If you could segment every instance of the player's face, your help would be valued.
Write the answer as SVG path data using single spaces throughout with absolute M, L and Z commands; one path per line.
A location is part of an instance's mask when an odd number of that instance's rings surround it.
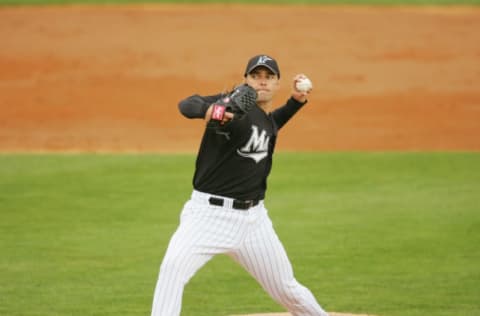
M 262 67 L 257 67 L 251 72 L 246 76 L 245 82 L 257 91 L 258 96 L 257 98 L 257 102 L 260 106 L 264 104 L 269 105 L 279 88 L 279 81 L 278 76 L 272 73 L 268 68 Z

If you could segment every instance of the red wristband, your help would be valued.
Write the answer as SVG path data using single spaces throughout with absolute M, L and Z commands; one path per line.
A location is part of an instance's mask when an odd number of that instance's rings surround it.
M 214 104 L 212 108 L 212 111 L 211 118 L 214 120 L 222 121 L 223 120 L 226 108 L 225 106 L 217 104 Z

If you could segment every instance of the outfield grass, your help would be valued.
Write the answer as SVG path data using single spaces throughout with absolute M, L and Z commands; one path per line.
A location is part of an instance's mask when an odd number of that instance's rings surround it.
M 102 4 L 141 3 L 175 3 L 184 4 L 207 3 L 234 3 L 257 4 L 309 4 L 332 5 L 340 5 L 344 4 L 353 5 L 480 5 L 480 0 L 0 0 L 0 5 L 22 5 L 33 4 L 37 5 L 60 4 L 74 4 L 78 3 L 91 4 Z
M 278 153 L 274 162 L 266 205 L 293 262 L 297 278 L 311 289 L 328 310 L 370 313 L 387 316 L 415 316 L 480 315 L 480 153 L 324 153 L 296 154 Z M 159 265 L 170 237 L 177 225 L 180 209 L 190 194 L 194 155 L 0 155 L 0 315 L 16 316 L 51 315 L 123 315 L 148 315 Z M 224 256 L 218 256 L 200 271 L 186 287 L 183 316 L 221 316 L 243 312 L 282 311 L 245 272 Z

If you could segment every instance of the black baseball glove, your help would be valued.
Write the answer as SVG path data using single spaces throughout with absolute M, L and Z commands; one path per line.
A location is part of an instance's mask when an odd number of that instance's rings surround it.
M 209 123 L 209 127 L 218 127 L 224 123 L 225 112 L 230 112 L 234 114 L 233 120 L 239 120 L 243 119 L 256 103 L 257 95 L 256 91 L 253 88 L 246 84 L 243 84 L 236 87 L 229 93 L 213 103 L 212 114 Z

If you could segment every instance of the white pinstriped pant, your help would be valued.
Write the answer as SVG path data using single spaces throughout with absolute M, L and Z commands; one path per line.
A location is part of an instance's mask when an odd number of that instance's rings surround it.
M 294 277 L 292 267 L 283 246 L 274 230 L 270 219 L 262 202 L 248 211 L 231 209 L 232 199 L 225 198 L 224 206 L 214 206 L 209 204 L 208 199 L 213 195 L 193 191 L 191 199 L 186 203 L 182 211 L 180 225 L 172 237 L 162 263 L 154 295 L 152 310 L 151 316 L 175 316 L 180 315 L 184 286 L 199 269 L 215 255 L 223 253 L 228 255 L 241 265 L 257 280 L 273 299 L 283 306 L 294 316 L 328 316 L 308 289 L 297 282 Z

